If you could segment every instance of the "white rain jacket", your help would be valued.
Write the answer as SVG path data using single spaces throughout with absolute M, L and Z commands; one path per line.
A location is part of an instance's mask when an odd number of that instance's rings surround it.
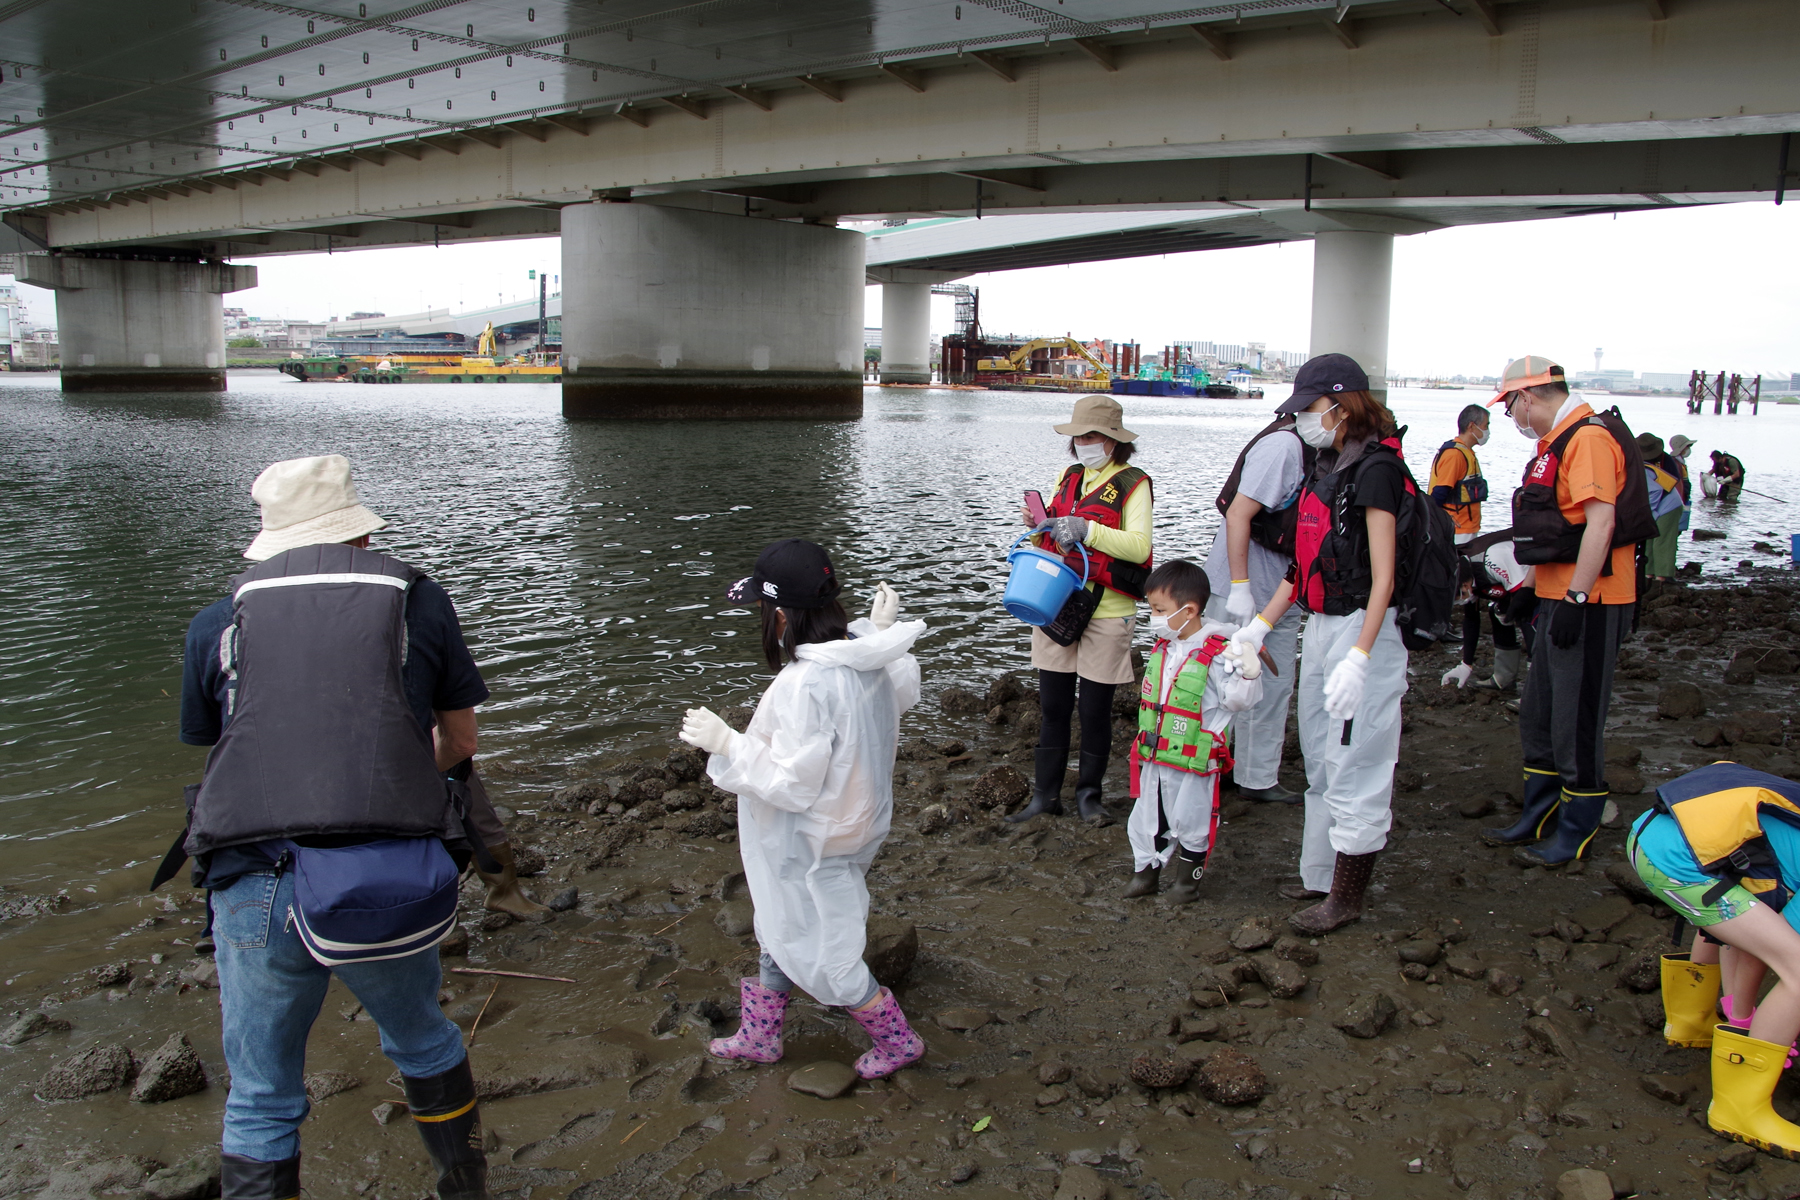
M 891 826 L 893 773 L 900 715 L 919 700 L 921 673 L 910 647 L 927 630 L 923 621 L 899 622 L 882 632 L 866 619 L 851 624 L 852 640 L 803 644 L 765 692 L 744 735 L 734 740 L 729 755 L 711 755 L 707 772 L 718 788 L 737 794 L 740 851 L 755 913 L 755 938 L 788 978 L 823 1005 L 846 1006 L 864 1002 L 875 984 L 862 959 L 869 902 L 864 876 Z
M 1178 844 L 1197 854 L 1210 849 L 1220 775 L 1195 773 L 1144 761 L 1139 769 L 1139 795 L 1127 823 L 1127 835 L 1132 848 L 1135 871 L 1166 865 Z M 1209 671 L 1201 708 L 1201 725 L 1223 738 L 1235 713 L 1254 707 L 1262 697 L 1262 680 L 1227 674 L 1222 662 L 1215 662 Z M 1211 635 L 1230 636 L 1238 627 L 1209 621 L 1188 637 L 1171 642 L 1165 655 L 1162 678 L 1154 683 L 1159 703 L 1166 700 L 1182 662 Z M 1168 841 L 1163 848 L 1156 847 L 1157 834 L 1166 826 Z

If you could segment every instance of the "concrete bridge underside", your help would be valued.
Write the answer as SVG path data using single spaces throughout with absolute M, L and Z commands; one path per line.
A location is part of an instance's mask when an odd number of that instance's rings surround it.
M 571 413 L 639 415 L 654 392 L 656 412 L 857 412 L 863 238 L 831 228 L 840 218 L 1183 211 L 1197 218 L 1191 229 L 1139 230 L 1202 248 L 1321 237 L 1321 272 L 1384 274 L 1392 237 L 1463 223 L 1775 198 L 1800 110 L 1788 50 L 1800 41 L 1800 5 L 1778 0 L 1265 0 L 1165 12 L 1113 0 L 1044 7 L 1008 0 L 707 5 L 718 19 L 647 12 L 607 27 L 524 29 L 469 48 L 459 3 L 409 21 L 451 29 L 420 32 L 397 18 L 337 19 L 329 46 L 289 36 L 295 14 L 213 0 L 196 21 L 229 9 L 233 40 L 282 24 L 262 50 L 209 70 L 204 118 L 116 95 L 80 95 L 59 115 L 50 61 L 0 82 L 0 120 L 15 109 L 13 170 L 0 172 L 8 225 L 53 254 L 194 262 L 378 246 L 564 234 L 564 325 Z M 1345 290 L 1341 279 L 1316 297 L 1314 350 L 1348 350 L 1383 368 L 1386 326 L 1351 331 L 1320 308 L 1386 301 L 1385 284 Z M 987 258 L 902 255 L 885 278 L 914 296 L 923 280 L 1023 264 L 1028 255 L 992 246 Z M 536 76 L 541 104 L 507 110 L 502 91 L 523 95 L 515 57 Z M 1117 236 L 1094 240 L 1091 257 L 1129 249 Z M 180 91 L 173 82 L 138 89 L 156 99 Z M 304 76 L 305 96 L 271 95 Z M 802 312 L 810 334 L 781 319 Z

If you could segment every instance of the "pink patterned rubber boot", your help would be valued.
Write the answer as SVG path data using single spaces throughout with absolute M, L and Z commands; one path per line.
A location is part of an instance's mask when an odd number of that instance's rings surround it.
M 857 1060 L 854 1066 L 861 1079 L 871 1080 L 885 1077 L 923 1058 L 926 1051 L 926 1044 L 911 1028 L 897 1001 L 889 989 L 882 987 L 876 1002 L 864 1011 L 848 1010 L 874 1041 L 874 1047 Z
M 779 1061 L 783 1055 L 783 1027 L 789 994 L 762 987 L 758 979 L 745 977 L 740 980 L 740 1029 L 732 1037 L 711 1040 L 708 1047 L 709 1053 L 717 1058 L 746 1060 L 767 1064 Z

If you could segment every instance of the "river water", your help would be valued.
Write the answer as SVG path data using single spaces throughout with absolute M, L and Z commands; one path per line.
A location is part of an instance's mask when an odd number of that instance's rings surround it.
M 222 594 L 258 524 L 249 484 L 269 461 L 334 451 L 351 457 L 365 502 L 392 522 L 376 545 L 426 568 L 448 588 L 494 696 L 481 710 L 482 750 L 501 798 L 521 805 L 618 750 L 669 744 L 682 707 L 750 702 L 766 682 L 754 618 L 721 598 L 768 540 L 798 534 L 830 547 L 859 614 L 875 581 L 888 579 L 932 631 L 919 647 L 929 691 L 953 681 L 982 687 L 996 670 L 1025 666 L 1026 632 L 997 606 L 1021 491 L 1050 489 L 1067 453 L 1049 425 L 1067 418 L 1067 398 L 1023 393 L 869 389 L 864 418 L 853 423 L 568 423 L 560 418 L 558 388 L 539 385 L 375 387 L 310 383 L 247 371 L 221 396 L 62 396 L 50 376 L 0 375 L 0 880 L 10 891 L 70 893 L 91 905 L 137 893 L 178 827 L 181 785 L 198 778 L 204 753 L 176 741 L 183 629 L 193 613 Z M 1142 435 L 1138 463 L 1155 477 L 1157 557 L 1203 557 L 1218 522 L 1212 501 L 1242 442 L 1263 424 L 1280 393 L 1265 401 L 1126 398 L 1127 424 Z M 1688 417 L 1675 399 L 1620 398 L 1633 427 L 1697 438 L 1696 458 L 1722 444 L 1746 461 L 1750 486 L 1800 505 L 1799 408 L 1769 406 L 1757 417 Z M 1745 558 L 1785 563 L 1750 547 L 1800 530 L 1800 508 L 1750 496 L 1733 513 L 1702 500 L 1693 524 L 1727 531 L 1726 541 L 1684 544 L 1682 557 L 1719 574 Z M 1453 431 L 1456 410 L 1486 393 L 1398 390 L 1390 397 L 1418 464 Z M 1499 495 L 1523 468 L 1529 447 L 1502 416 L 1481 456 Z M 929 704 L 912 720 L 924 731 L 940 718 Z M 1504 503 L 1490 506 L 1489 527 L 1504 521 Z

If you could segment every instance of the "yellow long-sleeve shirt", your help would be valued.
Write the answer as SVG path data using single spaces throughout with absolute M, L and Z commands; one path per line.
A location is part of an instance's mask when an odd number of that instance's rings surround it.
M 1116 529 L 1091 522 L 1085 543 L 1089 548 L 1130 563 L 1143 563 L 1151 557 L 1153 520 L 1152 488 L 1146 484 L 1137 488 L 1127 499 L 1123 510 L 1121 526 Z M 1130 597 L 1106 588 L 1093 614 L 1098 618 L 1132 616 L 1136 610 L 1136 602 Z M 1081 490 L 1084 497 L 1125 468 L 1124 464 L 1110 461 L 1100 469 L 1084 469 Z

